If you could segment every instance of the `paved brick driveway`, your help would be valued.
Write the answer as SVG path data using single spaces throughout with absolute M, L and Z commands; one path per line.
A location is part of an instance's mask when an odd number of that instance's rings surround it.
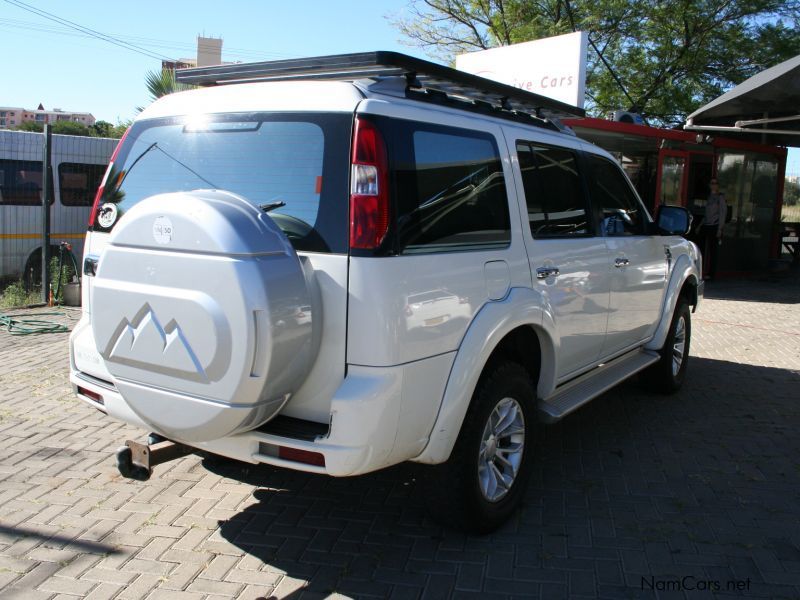
M 67 338 L 64 333 L 18 339 L 0 334 L 0 598 L 195 598 L 322 597 L 329 596 L 415 598 L 475 597 L 480 598 L 531 597 L 677 598 L 733 595 L 800 598 L 800 278 L 776 283 L 718 283 L 694 318 L 693 361 L 685 391 L 671 398 L 644 394 L 634 382 L 622 385 L 554 427 L 544 430 L 538 444 L 539 458 L 524 510 L 500 532 L 486 537 L 470 537 L 443 530 L 425 518 L 410 465 L 355 479 L 339 480 L 192 456 L 158 468 L 146 484 L 120 479 L 113 465 L 113 450 L 125 440 L 144 433 L 116 423 L 74 400 L 67 384 Z M 79 315 L 71 311 L 64 319 L 73 324 Z

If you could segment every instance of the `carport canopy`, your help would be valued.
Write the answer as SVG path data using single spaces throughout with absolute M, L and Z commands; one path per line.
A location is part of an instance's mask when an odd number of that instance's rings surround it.
M 755 75 L 688 116 L 684 129 L 688 130 L 722 134 L 726 137 L 734 137 L 757 143 L 796 147 L 800 146 L 800 54 Z

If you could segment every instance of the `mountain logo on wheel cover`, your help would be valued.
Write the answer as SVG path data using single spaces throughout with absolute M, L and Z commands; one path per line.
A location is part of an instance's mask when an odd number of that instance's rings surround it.
M 134 363 L 159 366 L 164 369 L 192 375 L 200 375 L 202 379 L 207 379 L 204 370 L 177 322 L 173 319 L 164 328 L 161 324 L 150 306 L 146 305 L 139 312 L 133 323 L 126 318 L 122 321 L 119 334 L 108 359 L 123 363 Z

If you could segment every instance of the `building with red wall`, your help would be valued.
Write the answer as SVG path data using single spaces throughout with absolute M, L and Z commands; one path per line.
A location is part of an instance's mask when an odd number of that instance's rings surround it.
M 617 156 L 650 211 L 660 204 L 684 206 L 695 215 L 695 229 L 699 227 L 709 192 L 709 182 L 713 176 L 718 179 L 729 207 L 729 220 L 724 229 L 719 268 L 723 273 L 749 272 L 766 268 L 770 260 L 778 256 L 781 224 L 780 219 L 787 151 L 784 147 L 738 140 L 688 131 L 663 129 L 641 125 L 590 118 L 564 120 L 580 138 L 594 143 Z

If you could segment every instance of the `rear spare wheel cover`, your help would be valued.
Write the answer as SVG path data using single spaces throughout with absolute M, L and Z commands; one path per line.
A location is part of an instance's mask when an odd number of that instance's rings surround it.
M 154 195 L 134 205 L 118 222 L 101 257 L 92 290 L 91 319 L 95 343 L 121 395 L 130 408 L 155 431 L 176 440 L 191 442 L 209 441 L 259 426 L 274 416 L 307 376 L 316 354 L 315 334 L 320 315 L 299 259 L 288 240 L 268 215 L 238 195 L 212 190 Z

